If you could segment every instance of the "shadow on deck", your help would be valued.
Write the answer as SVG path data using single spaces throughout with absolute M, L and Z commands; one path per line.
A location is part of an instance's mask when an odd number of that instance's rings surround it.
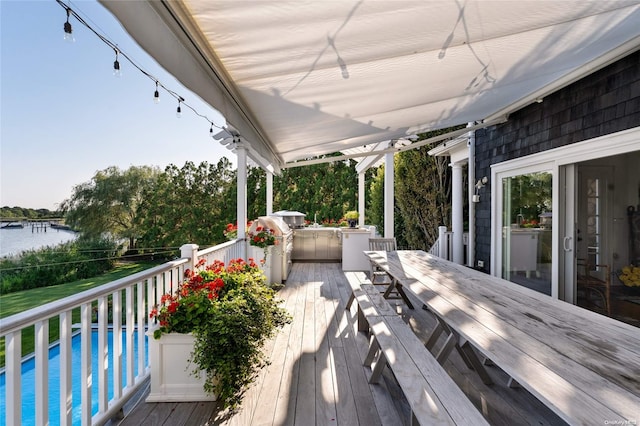
M 344 309 L 351 290 L 339 263 L 299 263 L 294 265 L 286 284 L 278 293 L 293 318 L 265 348 L 271 361 L 245 395 L 241 409 L 230 417 L 215 403 L 146 403 L 143 396 L 120 423 L 111 422 L 122 426 L 141 425 L 347 425 L 398 425 L 409 424 L 409 409 L 388 368 L 383 382 L 371 385 L 367 382 L 371 370 L 362 366 L 367 350 L 368 338 L 357 331 L 355 303 L 350 312 Z M 507 387 L 508 376 L 497 367 L 487 367 L 495 385 L 485 386 L 475 372 L 468 369 L 458 354 L 454 351 L 444 366 L 454 380 L 490 423 L 497 425 L 529 424 L 544 425 L 564 424 L 565 423 L 524 389 Z M 430 313 L 421 309 L 410 310 L 398 303 L 397 310 L 424 342 L 435 321 Z

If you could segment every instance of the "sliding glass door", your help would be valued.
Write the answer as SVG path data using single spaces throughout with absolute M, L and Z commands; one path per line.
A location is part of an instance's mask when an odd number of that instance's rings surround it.
M 553 180 L 551 172 L 541 171 L 502 178 L 502 260 L 501 276 L 508 280 L 551 296 L 552 272 L 552 184 Z
M 640 262 L 640 141 L 640 127 L 491 165 L 491 186 L 492 208 L 491 273 L 518 284 L 625 322 L 640 326 L 640 282 L 634 274 Z

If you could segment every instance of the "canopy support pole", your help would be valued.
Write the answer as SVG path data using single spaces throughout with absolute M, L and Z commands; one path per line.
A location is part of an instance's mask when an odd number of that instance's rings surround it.
M 385 153 L 384 189 L 384 238 L 394 238 L 394 152 Z M 392 147 L 394 142 L 390 141 L 390 147 Z

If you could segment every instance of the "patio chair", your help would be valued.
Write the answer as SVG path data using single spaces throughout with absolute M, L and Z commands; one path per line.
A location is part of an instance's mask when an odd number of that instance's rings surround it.
M 410 309 L 414 308 L 402 290 L 400 286 L 396 285 L 394 278 L 376 264 L 374 262 L 370 262 L 370 280 L 372 284 L 377 285 L 384 286 L 384 297 L 388 299 L 403 299 Z M 397 247 L 396 238 L 369 238 L 369 249 L 373 251 L 396 251 Z M 392 292 L 395 296 L 391 296 Z
M 577 259 L 577 292 L 579 301 L 584 301 L 584 308 L 591 308 L 611 316 L 611 298 L 610 294 L 611 280 L 610 266 L 603 264 L 592 265 L 583 259 Z M 604 279 L 596 277 L 594 273 L 597 268 L 598 271 L 601 267 L 604 271 Z
M 370 262 L 370 279 L 373 285 L 383 285 L 387 287 L 392 282 L 392 278 L 381 268 L 373 262 Z M 393 251 L 397 250 L 396 238 L 369 238 L 369 249 L 372 251 Z

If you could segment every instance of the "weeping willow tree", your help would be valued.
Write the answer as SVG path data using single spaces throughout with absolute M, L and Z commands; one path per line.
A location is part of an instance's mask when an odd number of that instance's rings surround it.
M 132 166 L 125 171 L 113 166 L 104 170 L 98 171 L 91 180 L 77 185 L 73 189 L 72 196 L 61 204 L 61 209 L 64 213 L 66 223 L 76 229 L 80 230 L 83 236 L 89 238 L 97 238 L 105 234 L 109 234 L 117 238 L 128 239 L 130 248 L 135 247 L 137 240 L 144 231 L 139 225 L 139 216 L 144 213 L 143 204 L 145 190 L 154 184 L 160 173 L 158 169 L 148 166 Z

